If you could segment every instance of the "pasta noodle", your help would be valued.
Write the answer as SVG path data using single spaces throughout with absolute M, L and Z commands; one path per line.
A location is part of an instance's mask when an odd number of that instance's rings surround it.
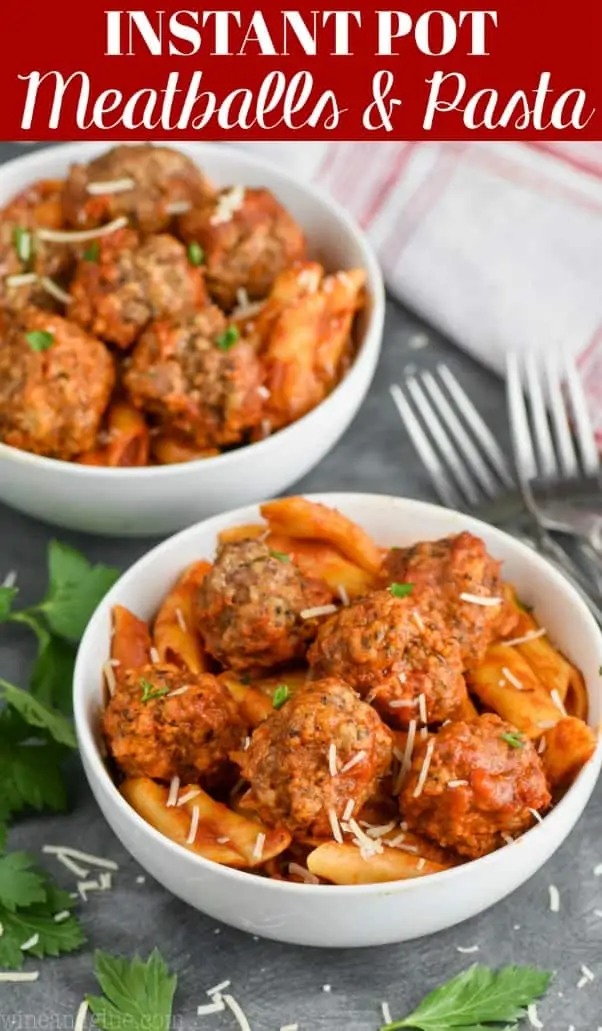
M 111 658 L 116 665 L 116 669 L 134 669 L 142 667 L 150 662 L 151 648 L 151 640 L 148 624 L 139 619 L 123 606 L 115 606 L 112 611 L 113 629 L 111 644 Z
M 196 628 L 195 603 L 199 585 L 211 567 L 209 562 L 199 562 L 188 568 L 165 598 L 156 617 L 153 628 L 153 640 L 161 661 L 184 667 L 195 673 L 206 671 L 208 667 L 201 640 Z
M 300 497 L 291 497 L 265 503 L 261 507 L 261 513 L 273 531 L 301 539 L 315 539 L 333 544 L 343 555 L 368 573 L 376 576 L 380 570 L 382 559 L 381 551 L 367 534 L 358 526 L 338 512 Z
M 480 702 L 525 733 L 529 738 L 538 739 L 550 724 L 555 724 L 561 717 L 561 712 L 552 699 L 549 692 L 534 672 L 531 666 L 516 648 L 501 644 L 495 644 L 488 649 L 484 662 L 469 673 L 469 688 Z

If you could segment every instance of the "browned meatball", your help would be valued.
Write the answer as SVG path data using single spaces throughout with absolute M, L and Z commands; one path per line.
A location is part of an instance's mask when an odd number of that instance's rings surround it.
M 349 803 L 353 802 L 352 818 L 356 819 L 363 806 L 376 790 L 380 779 L 389 771 L 392 753 L 392 735 L 372 708 L 360 700 L 348 686 L 334 678 L 320 681 L 302 690 L 254 731 L 248 751 L 244 753 L 242 776 L 251 784 L 245 803 L 256 809 L 263 820 L 270 825 L 283 825 L 293 832 L 303 832 L 316 837 L 332 837 L 334 816 L 339 820 L 349 819 Z
M 132 225 L 145 234 L 161 232 L 169 227 L 176 215 L 181 214 L 186 205 L 198 205 L 216 192 L 199 168 L 184 154 L 166 147 L 142 144 L 134 146 L 119 145 L 85 165 L 73 164 L 65 185 L 63 200 L 66 219 L 70 224 L 79 228 L 97 226 L 125 215 Z M 120 183 L 127 188 L 112 192 L 102 192 L 101 184 Z M 88 192 L 91 184 L 93 193 Z
M 208 303 L 201 269 L 190 264 L 185 246 L 169 235 L 151 236 L 141 242 L 138 234 L 130 230 L 120 230 L 99 241 L 97 260 L 83 260 L 78 264 L 75 277 L 71 285 L 72 302 L 69 316 L 98 336 L 124 349 L 129 348 L 150 322 L 158 318 L 178 319 L 187 316 Z
M 516 614 L 505 599 L 503 582 L 500 576 L 500 563 L 489 555 L 482 540 L 466 532 L 433 542 L 422 542 L 406 549 L 391 549 L 385 560 L 384 569 L 388 582 L 411 582 L 417 594 L 424 588 L 431 588 L 437 595 L 439 604 L 461 647 L 465 668 L 469 668 L 481 661 L 491 641 L 510 632 L 517 621 Z M 462 594 L 486 600 L 499 599 L 499 604 L 485 604 L 463 599 Z
M 65 278 L 72 268 L 74 261 L 73 251 L 68 245 L 47 242 L 39 239 L 35 231 L 41 228 L 56 230 L 63 227 L 63 214 L 60 200 L 62 183 L 55 180 L 43 180 L 33 184 L 16 197 L 0 211 L 0 306 L 4 311 L 17 312 L 31 306 L 55 311 L 61 303 L 33 277 L 46 277 L 64 289 Z M 11 282 L 16 276 L 25 278 Z
M 410 771 L 404 782 L 400 798 L 400 807 L 409 828 L 469 858 L 476 858 L 497 849 L 509 838 L 520 834 L 536 822 L 533 813 L 548 808 L 551 798 L 540 759 L 532 744 L 511 725 L 492 714 L 486 714 L 467 722 L 449 723 L 426 742 L 421 742 L 415 750 Z
M 124 382 L 135 405 L 159 417 L 161 421 L 188 435 L 201 449 L 241 442 L 245 434 L 260 423 L 262 415 L 262 400 L 259 392 L 262 382 L 262 368 L 251 344 L 238 340 L 234 327 L 228 327 L 225 317 L 218 307 L 210 306 L 179 323 L 168 321 L 152 323 L 135 346 Z
M 67 460 L 93 447 L 103 414 L 108 404 L 115 379 L 114 360 L 103 343 L 86 333 L 77 325 L 55 314 L 30 308 L 17 319 L 5 320 L 0 328 L 0 439 L 10 445 L 42 455 Z
M 252 300 L 260 300 L 267 296 L 277 275 L 294 262 L 303 258 L 306 252 L 306 243 L 302 230 L 291 216 L 268 190 L 233 187 L 220 193 L 216 200 L 210 200 L 182 217 L 180 224 L 180 233 L 185 240 L 199 244 L 204 251 L 208 287 L 212 296 L 221 307 L 230 311 L 236 304 L 242 290 Z
M 145 776 L 165 781 L 177 776 L 183 783 L 213 777 L 226 767 L 230 752 L 240 749 L 246 730 L 237 707 L 226 687 L 210 674 L 195 675 L 167 663 L 128 671 L 118 678 L 116 689 L 103 714 L 103 729 L 110 753 L 121 770 L 131 776 Z
M 316 631 L 316 619 L 303 618 L 302 612 L 332 603 L 332 592 L 323 582 L 306 578 L 287 556 L 272 551 L 259 539 L 247 539 L 220 547 L 214 566 L 201 585 L 198 606 L 199 628 L 208 651 L 225 666 L 234 669 L 268 668 L 304 656 L 309 641 Z
M 338 676 L 368 698 L 390 722 L 406 727 L 411 720 L 432 723 L 439 723 L 457 714 L 466 696 L 459 647 L 430 596 L 415 599 L 411 594 L 406 597 L 396 597 L 388 590 L 374 592 L 344 608 L 322 625 L 307 657 L 315 676 Z

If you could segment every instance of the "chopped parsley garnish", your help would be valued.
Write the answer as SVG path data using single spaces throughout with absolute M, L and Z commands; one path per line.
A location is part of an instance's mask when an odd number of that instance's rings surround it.
M 193 241 L 189 243 L 187 250 L 188 257 L 190 264 L 196 267 L 201 266 L 205 260 L 205 252 L 198 242 Z
M 235 345 L 239 339 L 240 335 L 238 328 L 235 326 L 231 326 L 217 339 L 216 343 L 218 348 L 223 351 L 227 351 Z
M 500 735 L 500 739 L 506 742 L 511 747 L 516 749 L 524 747 L 525 743 L 522 733 L 516 732 L 507 732 Z
M 30 231 L 22 227 L 16 227 L 13 236 L 15 249 L 18 257 L 23 263 L 27 263 L 31 259 L 33 250 L 32 243 L 32 235 Z
M 98 241 L 93 241 L 86 249 L 83 254 L 83 259 L 86 261 L 95 263 L 98 262 L 99 257 L 100 253 L 100 245 Z
M 389 587 L 389 591 L 394 597 L 403 598 L 412 593 L 414 584 L 408 583 L 392 583 Z
M 36 352 L 43 352 L 50 348 L 54 341 L 54 335 L 49 332 L 41 330 L 35 330 L 25 334 L 25 337 L 31 349 Z
M 552 979 L 551 973 L 528 966 L 511 966 L 495 971 L 487 967 L 475 964 L 427 995 L 413 1012 L 405 1018 L 382 1027 L 379 1031 L 396 1031 L 407 1028 L 416 1031 L 482 1031 L 497 1028 L 501 1031 L 515 1031 L 518 1022 L 527 1017 L 528 1007 L 536 1002 L 546 992 Z
M 141 702 L 146 703 L 151 700 L 161 697 L 169 693 L 169 688 L 167 687 L 154 688 L 154 685 L 149 680 L 141 679 L 139 683 L 142 693 Z
M 276 689 L 273 696 L 273 709 L 280 709 L 290 697 L 290 690 L 287 684 L 281 684 Z
M 155 948 L 146 961 L 137 955 L 131 960 L 99 951 L 94 954 L 94 970 L 102 992 L 101 996 L 88 995 L 86 999 L 94 1018 L 91 1024 L 105 1031 L 113 1031 L 117 1028 L 128 1028 L 132 1031 L 140 1031 L 151 1028 L 163 1031 L 175 1025 L 172 1015 L 174 997 L 177 985 L 177 977 L 170 972 L 159 951 Z
M 289 555 L 283 552 L 275 550 L 270 550 L 270 556 L 282 562 L 290 562 L 291 560 Z

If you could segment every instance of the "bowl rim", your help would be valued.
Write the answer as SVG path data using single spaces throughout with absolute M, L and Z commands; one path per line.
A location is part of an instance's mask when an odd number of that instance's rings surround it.
M 534 844 L 550 832 L 551 825 L 558 825 L 563 812 L 571 807 L 578 785 L 586 775 L 593 778 L 584 805 L 589 802 L 602 766 L 602 735 L 599 731 L 595 751 L 557 805 L 538 823 L 514 841 L 484 856 L 428 876 L 396 881 L 349 885 L 320 885 L 273 880 L 246 870 L 240 870 L 216 863 L 184 848 L 153 827 L 123 798 L 102 759 L 93 728 L 84 711 L 85 652 L 94 635 L 94 624 L 100 613 L 113 604 L 113 595 L 118 595 L 125 582 L 135 581 L 140 568 L 176 545 L 193 539 L 200 528 L 214 522 L 217 529 L 222 519 L 239 516 L 247 522 L 251 510 L 258 510 L 259 504 L 250 504 L 209 517 L 169 537 L 146 552 L 121 575 L 92 615 L 78 649 L 73 678 L 74 717 L 80 754 L 86 753 L 85 770 L 89 780 L 96 779 L 122 814 L 154 844 L 176 857 L 197 864 L 213 875 L 275 893 L 301 892 L 313 896 L 358 897 L 424 890 L 425 885 L 445 886 L 471 874 L 476 868 L 480 872 L 506 861 L 507 849 L 520 846 L 527 838 Z M 323 492 L 303 495 L 306 499 L 338 507 L 346 502 L 389 504 L 392 509 L 403 507 L 415 514 L 419 525 L 421 514 L 463 518 L 468 530 L 477 534 L 482 530 L 503 542 L 508 542 L 526 562 L 545 570 L 581 615 L 585 634 L 597 636 L 602 662 L 602 632 L 585 604 L 573 587 L 546 559 L 506 532 L 474 517 L 421 500 L 385 494 L 350 492 Z M 561 837 L 560 844 L 571 834 L 572 828 Z
M 277 447 L 298 429 L 303 433 L 314 415 L 341 396 L 348 383 L 356 380 L 379 353 L 384 329 L 386 302 L 384 279 L 374 247 L 354 217 L 322 187 L 298 178 L 276 163 L 231 145 L 197 141 L 151 141 L 159 145 L 168 145 L 173 149 L 192 147 L 244 161 L 259 172 L 293 186 L 330 210 L 354 240 L 362 255 L 362 264 L 366 272 L 370 293 L 366 325 L 354 360 L 347 372 L 327 397 L 299 419 L 262 440 L 212 456 L 168 465 L 118 468 L 89 466 L 35 454 L 0 442 L 0 458 L 40 468 L 59 470 L 69 476 L 122 481 L 126 475 L 141 479 L 176 476 L 184 470 L 191 473 L 207 467 L 216 470 L 237 460 L 244 461 L 252 454 L 269 460 L 271 447 Z M 98 149 L 100 153 L 106 145 L 93 141 L 79 141 L 39 148 L 0 164 L 0 184 L 6 169 L 22 168 L 26 172 L 28 166 L 43 163 L 43 157 L 57 157 L 64 153 L 66 162 L 77 161 L 77 156 Z

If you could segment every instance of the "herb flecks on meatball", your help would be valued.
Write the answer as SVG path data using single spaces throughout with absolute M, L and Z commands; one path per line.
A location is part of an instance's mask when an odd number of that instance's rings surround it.
M 133 146 L 125 145 L 117 146 L 85 165 L 74 164 L 71 168 L 63 191 L 63 201 L 67 222 L 78 228 L 95 227 L 124 215 L 132 225 L 144 234 L 157 233 L 168 229 L 176 217 L 189 207 L 197 206 L 214 195 L 214 189 L 202 172 L 185 154 L 167 147 L 142 144 Z
M 374 592 L 342 609 L 322 625 L 308 655 L 314 676 L 339 676 L 375 705 L 389 722 L 406 727 L 413 720 L 430 724 L 442 722 L 457 715 L 466 697 L 466 688 L 462 673 L 462 663 L 458 644 L 430 595 L 397 597 L 388 590 Z
M 136 406 L 158 417 L 161 422 L 187 435 L 201 448 L 219 447 L 241 442 L 244 436 L 261 422 L 262 414 L 262 370 L 255 352 L 249 343 L 239 340 L 236 331 L 229 327 L 222 312 L 216 306 L 210 306 L 179 323 L 164 321 L 151 324 L 135 346 L 124 381 L 131 398 Z
M 504 636 L 512 630 L 517 618 L 504 596 L 504 585 L 500 575 L 501 564 L 490 556 L 483 541 L 467 532 L 432 542 L 421 542 L 411 547 L 391 549 L 383 565 L 388 582 L 411 582 L 417 595 L 424 587 L 432 589 L 437 595 L 439 604 L 461 647 L 465 668 L 469 668 L 482 660 L 489 645 L 494 638 Z
M 214 566 L 204 581 L 199 592 L 198 611 L 199 630 L 210 653 L 227 667 L 239 670 L 270 667 L 304 657 L 309 642 L 316 632 L 317 621 L 306 616 L 314 609 L 332 603 L 332 591 L 322 582 L 306 578 L 287 556 L 271 551 L 263 540 L 247 539 L 238 542 L 225 544 L 220 548 Z
M 549 806 L 551 799 L 541 761 L 533 745 L 514 727 L 493 714 L 485 714 L 471 721 L 450 723 L 426 742 L 422 742 L 415 748 L 410 771 L 404 781 L 400 797 L 400 807 L 409 828 L 471 859 L 487 854 L 523 832 L 535 823 L 535 815 Z
M 380 780 L 389 770 L 392 753 L 392 736 L 375 711 L 365 703 L 343 682 L 330 678 L 313 684 L 296 694 L 254 732 L 249 749 L 244 754 L 242 775 L 250 784 L 250 790 L 245 800 L 268 825 L 285 825 L 292 833 L 301 832 L 318 837 L 330 837 L 340 832 L 340 821 L 356 818 L 363 806 L 376 791 Z
M 114 361 L 104 344 L 86 333 L 76 324 L 52 313 L 30 308 L 15 318 L 4 318 L 0 327 L 0 439 L 7 444 L 41 455 L 58 459 L 69 460 L 94 446 L 103 414 L 107 407 L 115 379 Z
M 131 776 L 145 776 L 166 782 L 177 776 L 184 783 L 214 777 L 227 766 L 230 752 L 240 749 L 246 730 L 235 702 L 225 687 L 211 674 L 193 675 L 167 663 L 127 671 L 117 679 L 116 689 L 103 714 L 103 729 L 110 753 L 123 772 Z
M 99 241 L 97 251 L 90 260 L 85 258 L 79 262 L 71 287 L 70 317 L 99 337 L 124 349 L 129 348 L 152 320 L 165 318 L 178 319 L 190 315 L 208 303 L 202 271 L 190 262 L 186 247 L 172 236 L 165 234 L 150 236 L 143 240 L 133 230 L 123 229 L 110 234 Z
M 261 300 L 267 296 L 278 274 L 294 262 L 303 258 L 306 252 L 304 232 L 268 189 L 245 189 L 237 186 L 221 191 L 216 200 L 210 200 L 183 216 L 180 222 L 180 235 L 187 241 L 199 244 L 204 253 L 208 289 L 215 301 L 227 311 L 237 306 L 241 291 L 251 300 Z

